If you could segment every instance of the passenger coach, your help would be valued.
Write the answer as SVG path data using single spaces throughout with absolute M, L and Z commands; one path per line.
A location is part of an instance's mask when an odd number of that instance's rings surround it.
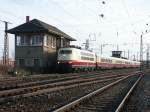
M 138 67 L 140 66 L 140 62 L 128 60 L 126 59 L 111 57 L 106 57 L 97 55 L 94 53 L 90 51 L 84 50 L 77 48 L 67 47 L 65 48 L 60 48 L 58 52 L 57 62 L 58 68 L 56 68 L 60 71 L 68 72 L 80 70 L 86 70 L 90 71 L 96 69 L 105 69 L 122 68 L 133 68 Z

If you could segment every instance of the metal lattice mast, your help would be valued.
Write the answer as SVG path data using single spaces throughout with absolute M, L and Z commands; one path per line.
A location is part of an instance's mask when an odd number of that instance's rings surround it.
M 5 24 L 5 28 L 4 41 L 4 45 L 3 58 L 3 63 L 4 65 L 8 65 L 9 63 L 9 42 L 7 30 L 8 30 L 8 24 L 12 24 L 9 22 L 0 20 L 2 22 Z
M 8 22 L 5 22 L 5 30 L 4 43 L 4 48 L 3 57 L 4 59 L 3 60 L 5 65 L 8 65 L 9 63 L 9 43 L 7 31 L 8 29 Z

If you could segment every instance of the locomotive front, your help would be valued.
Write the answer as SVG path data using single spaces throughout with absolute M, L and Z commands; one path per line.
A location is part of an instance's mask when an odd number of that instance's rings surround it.
M 58 60 L 57 64 L 58 66 L 57 67 L 58 71 L 66 72 L 70 72 L 73 71 L 72 62 L 73 64 L 73 62 L 76 58 L 77 53 L 76 49 L 72 48 L 61 48 L 60 50 L 59 48 L 58 55 L 57 60 Z

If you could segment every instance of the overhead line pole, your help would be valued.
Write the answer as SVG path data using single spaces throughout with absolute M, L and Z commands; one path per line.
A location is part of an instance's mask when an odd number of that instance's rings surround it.
M 128 57 L 127 57 L 129 60 L 130 56 L 130 52 L 128 48 Z
M 13 24 L 7 21 L 4 21 L 0 20 L 2 22 L 5 24 L 5 28 L 4 41 L 4 45 L 3 58 L 3 64 L 7 66 L 8 64 L 9 66 L 9 42 L 7 30 L 8 30 L 8 24 Z
M 140 71 L 142 71 L 143 67 L 143 35 L 141 33 L 140 40 Z
M 146 63 L 148 69 L 149 67 L 149 44 L 147 44 L 147 58 Z

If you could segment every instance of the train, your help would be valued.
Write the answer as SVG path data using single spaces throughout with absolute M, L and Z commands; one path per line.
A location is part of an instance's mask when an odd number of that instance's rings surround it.
M 113 57 L 107 57 L 98 55 L 95 53 L 91 51 L 80 49 L 82 48 L 68 47 L 63 47 L 65 48 L 61 48 L 58 50 L 57 63 L 57 69 L 58 71 L 69 72 L 85 70 L 91 71 L 94 70 L 106 69 L 123 68 L 135 68 L 140 67 L 140 62 L 136 61 L 134 61 L 126 59 L 119 58 Z

